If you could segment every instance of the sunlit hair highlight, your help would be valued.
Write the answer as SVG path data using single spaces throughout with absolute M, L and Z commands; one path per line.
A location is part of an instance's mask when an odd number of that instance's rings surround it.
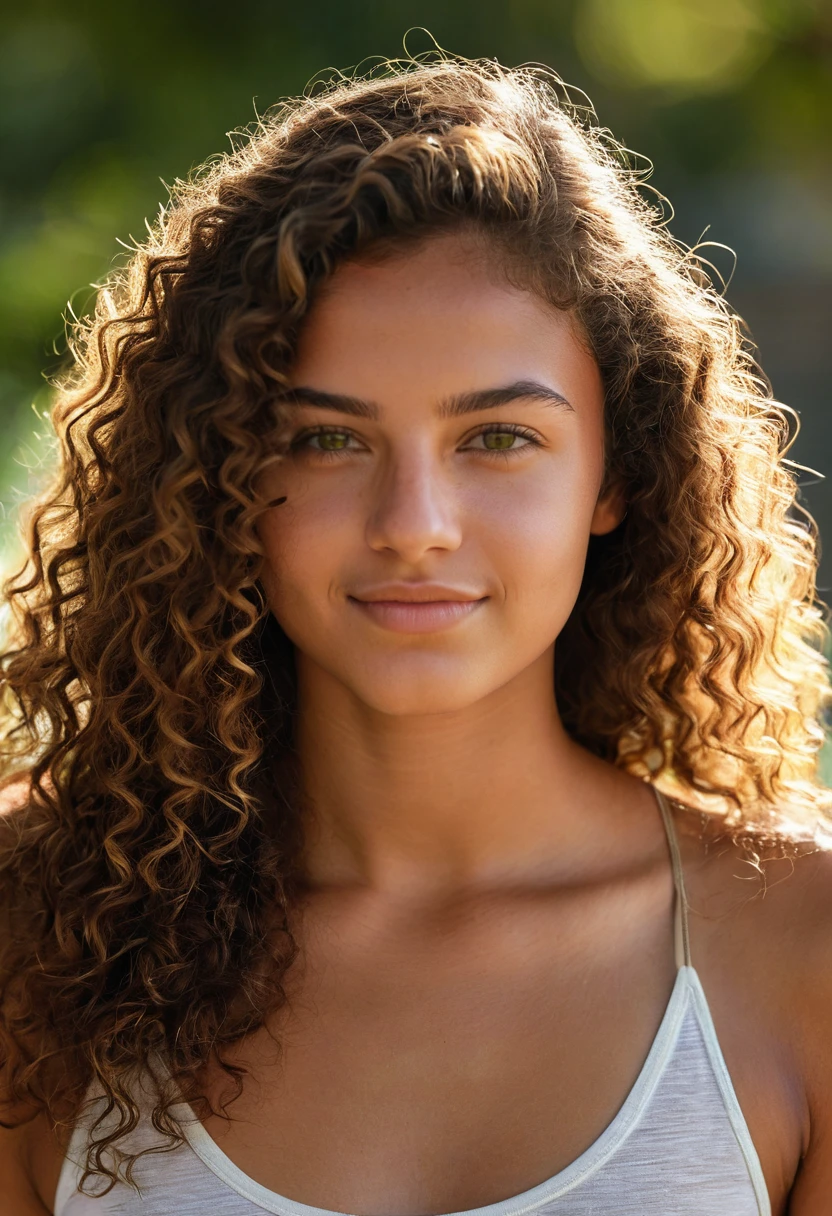
M 347 80 L 280 105 L 228 154 L 179 184 L 149 239 L 100 291 L 94 317 L 75 329 L 72 367 L 57 387 L 53 416 L 60 461 L 54 480 L 27 511 L 27 564 L 5 584 L 8 619 L 2 662 L 0 771 L 9 803 L 0 863 L 8 930 L 0 947 L 0 1038 L 10 1120 L 38 1109 L 68 1119 L 90 1081 L 109 1099 L 117 1122 L 93 1133 L 88 1169 L 109 1183 L 116 1177 L 119 1145 L 138 1117 L 129 1082 L 137 1070 L 157 1070 L 156 1123 L 177 1142 L 170 1109 L 177 1093 L 154 1062 L 164 1060 L 181 1092 L 198 1103 L 201 1070 L 284 1002 L 284 977 L 298 950 L 291 929 L 299 857 L 301 797 L 291 755 L 295 690 L 291 647 L 264 602 L 257 520 L 269 507 L 256 488 L 275 459 L 281 397 L 304 316 L 333 270 L 348 257 L 391 257 L 435 233 L 463 230 L 510 280 L 575 315 L 599 364 L 606 392 L 607 479 L 620 479 L 627 496 L 626 520 L 609 536 L 592 538 L 580 599 L 556 647 L 555 680 L 560 712 L 570 733 L 588 748 L 745 830 L 824 826 L 831 798 L 815 777 L 827 692 L 823 614 L 815 598 L 816 532 L 796 503 L 786 410 L 772 400 L 740 326 L 694 253 L 672 240 L 630 157 L 550 73 L 436 56 Z

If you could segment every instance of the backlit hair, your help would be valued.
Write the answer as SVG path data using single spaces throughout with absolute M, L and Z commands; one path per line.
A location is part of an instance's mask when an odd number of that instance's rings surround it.
M 795 479 L 785 461 L 788 415 L 772 399 L 734 316 L 695 255 L 670 237 L 629 156 L 550 73 L 438 56 L 343 82 L 278 107 L 236 148 L 179 185 L 149 239 L 99 293 L 95 316 L 74 332 L 74 364 L 57 387 L 53 418 L 60 453 L 55 479 L 26 511 L 27 564 L 4 585 L 8 620 L 0 670 L 0 775 L 9 804 L 0 858 L 6 921 L 0 953 L 0 1046 L 10 1121 L 34 1109 L 67 1119 L 90 1081 L 112 1102 L 121 1126 L 93 1133 L 88 1169 L 112 1183 L 121 1139 L 138 1117 L 128 1086 L 131 1074 L 163 1058 L 185 1095 L 199 1102 L 201 1069 L 282 1005 L 285 974 L 298 949 L 290 929 L 299 856 L 299 789 L 291 754 L 295 688 L 292 649 L 269 610 L 259 581 L 264 559 L 255 524 L 269 505 L 256 494 L 260 475 L 274 459 L 281 400 L 300 327 L 320 287 L 345 258 L 394 256 L 435 233 L 465 229 L 509 279 L 575 315 L 599 364 L 605 386 L 607 475 L 626 487 L 627 517 L 609 536 L 593 537 L 578 603 L 556 646 L 555 689 L 564 725 L 584 746 L 743 829 L 823 824 L 831 798 L 815 777 L 827 691 L 823 615 L 814 597 L 816 529 L 795 506 Z M 171 1085 L 160 1075 L 156 1122 L 174 1137 Z

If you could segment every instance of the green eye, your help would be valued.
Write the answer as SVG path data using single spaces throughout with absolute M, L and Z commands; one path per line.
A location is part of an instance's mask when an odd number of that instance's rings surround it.
M 342 431 L 335 427 L 322 427 L 317 429 L 303 431 L 293 439 L 290 446 L 292 451 L 299 453 L 316 453 L 320 455 L 334 455 L 344 453 L 354 453 L 360 450 L 353 443 L 355 437 L 350 431 Z
M 539 447 L 541 443 L 534 432 L 518 425 L 518 424 L 497 424 L 477 432 L 473 439 L 473 446 L 475 450 L 483 451 L 495 454 L 505 453 L 518 454 L 530 448 Z
M 512 432 L 502 431 L 484 432 L 482 436 L 486 450 L 498 451 L 507 450 L 514 445 L 517 435 Z
M 316 439 L 320 445 L 320 450 L 327 451 L 339 451 L 346 447 L 350 437 L 344 432 L 320 432 L 310 437 L 310 439 Z

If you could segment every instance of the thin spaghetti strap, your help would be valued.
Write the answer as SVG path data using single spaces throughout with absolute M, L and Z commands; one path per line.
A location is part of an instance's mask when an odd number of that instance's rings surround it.
M 665 796 L 653 785 L 653 790 L 660 809 L 666 832 L 672 865 L 675 889 L 674 910 L 674 931 L 675 959 L 677 967 L 692 966 L 690 948 L 687 909 L 688 909 L 681 858 L 676 831 L 669 805 Z

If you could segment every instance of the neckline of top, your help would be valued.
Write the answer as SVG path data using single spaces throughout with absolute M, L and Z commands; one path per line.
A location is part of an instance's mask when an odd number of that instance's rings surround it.
M 698 989 L 701 1001 L 707 1006 L 700 982 L 691 962 L 687 916 L 687 901 L 678 840 L 668 800 L 655 785 L 651 785 L 660 812 L 666 835 L 674 880 L 674 939 L 677 970 L 676 979 L 658 1029 L 638 1076 L 617 1113 L 595 1141 L 571 1163 L 538 1185 L 505 1200 L 468 1210 L 441 1214 L 445 1216 L 521 1216 L 570 1191 L 603 1164 L 624 1140 L 638 1120 L 662 1074 L 679 1032 L 690 988 Z M 353 1215 L 294 1201 L 262 1186 L 236 1166 L 218 1146 L 188 1104 L 182 1100 L 172 1112 L 191 1148 L 209 1169 L 234 1190 L 269 1212 L 284 1216 L 349 1216 Z
M 694 969 L 689 966 L 678 967 L 674 984 L 658 1029 L 638 1075 L 617 1113 L 596 1139 L 572 1162 L 540 1184 L 507 1199 L 475 1208 L 441 1214 L 441 1216 L 522 1216 L 559 1197 L 571 1190 L 602 1166 L 624 1141 L 638 1122 L 663 1073 L 674 1048 L 690 998 L 691 991 L 701 987 Z M 236 1192 L 275 1216 L 353 1216 L 353 1214 L 321 1208 L 290 1199 L 259 1184 L 231 1161 L 215 1142 L 189 1105 L 183 1099 L 171 1111 L 190 1147 L 210 1170 Z

